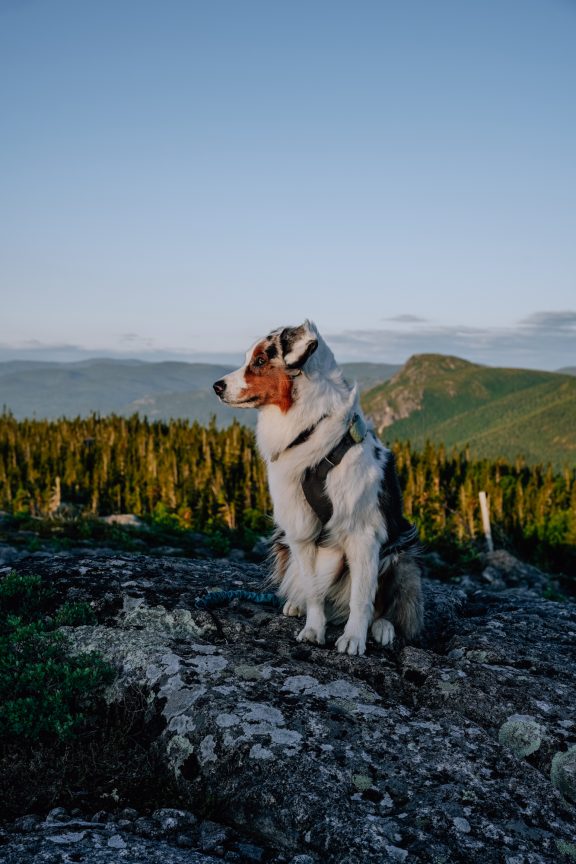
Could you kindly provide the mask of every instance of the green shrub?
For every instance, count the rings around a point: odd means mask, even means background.
[[[217,556],[223,556],[227,555],[231,547],[231,543],[229,535],[221,530],[217,530],[210,535],[208,541],[210,550]]]
[[[40,577],[30,574],[20,574],[12,571],[0,580],[0,627],[2,627],[3,620],[7,615],[16,614],[25,621],[31,621],[46,611],[53,597],[53,592],[42,585],[42,581]]]
[[[56,627],[66,626],[70,626],[74,627],[84,625],[91,625],[95,624],[97,620],[94,612],[88,603],[64,603],[57,611],[54,618],[54,622]]]
[[[66,638],[53,628],[65,624],[74,626],[83,623],[94,623],[94,615],[88,604],[65,604],[51,617],[46,617],[46,609],[53,599],[52,592],[43,587],[39,578],[32,575],[22,575],[12,572],[0,581],[0,737],[17,738],[32,742],[49,738],[66,739],[82,726],[104,686],[113,680],[114,670],[96,654],[68,655]]]

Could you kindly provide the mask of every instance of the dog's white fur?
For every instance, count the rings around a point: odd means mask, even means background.
[[[376,593],[387,573],[397,581],[396,596],[390,602],[397,612],[401,605],[400,623],[408,636],[415,636],[421,625],[422,609],[418,568],[413,555],[400,553],[382,557],[382,551],[389,538],[386,512],[381,510],[381,494],[386,462],[392,456],[371,431],[362,442],[350,448],[340,463],[328,473],[325,489],[334,509],[326,528],[327,538],[317,544],[321,523],[303,494],[301,482],[306,469],[319,463],[343,438],[354,415],[362,416],[357,387],[348,385],[330,350],[313,323],[307,321],[301,327],[278,329],[249,349],[244,366],[217,382],[224,391],[218,395],[229,405],[259,408],[257,443],[266,462],[275,521],[279,529],[276,574],[281,596],[285,597],[284,615],[306,614],[305,624],[297,640],[324,644],[327,620],[347,620],[343,633],[336,643],[337,651],[355,655],[364,653],[369,625],[375,641],[385,646],[393,641],[396,632],[392,621],[379,615],[375,607]],[[273,392],[262,395],[265,374],[290,390],[290,400],[275,404]],[[254,365],[269,345],[275,345],[270,361],[261,359],[268,372]],[[307,440],[290,447],[299,434],[315,426]]]

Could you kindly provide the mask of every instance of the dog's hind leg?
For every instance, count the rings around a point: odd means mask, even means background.
[[[348,537],[345,544],[345,550],[350,572],[350,613],[343,634],[336,642],[338,652],[353,655],[360,655],[365,653],[368,626],[373,619],[374,611],[374,602],[377,588],[380,541],[371,533],[353,534]]]
[[[395,629],[393,623],[387,619],[382,617],[377,619],[372,623],[371,630],[372,636],[376,642],[383,646],[391,645],[395,637]]]

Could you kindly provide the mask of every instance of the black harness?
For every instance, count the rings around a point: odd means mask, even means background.
[[[367,433],[366,425],[360,415],[354,414],[345,434],[335,447],[315,465],[307,468],[301,480],[302,489],[306,499],[322,526],[316,541],[320,546],[327,535],[324,528],[333,515],[333,505],[326,491],[326,482],[329,472],[338,465],[351,448],[363,442]],[[414,549],[418,543],[417,528],[402,517],[400,523],[393,532],[396,536],[392,536],[381,548],[380,557],[399,554],[409,548]],[[307,441],[317,427],[328,415],[324,415],[312,426],[304,430],[285,449],[289,449]],[[278,458],[279,454],[273,460]]]
[[[329,521],[333,513],[333,505],[326,492],[325,484],[329,472],[341,462],[343,458],[350,449],[364,440],[367,432],[366,425],[362,417],[358,414],[354,414],[343,437],[333,449],[321,459],[318,464],[307,468],[301,481],[301,485],[307,501],[323,526]],[[302,431],[286,448],[286,451],[307,441],[321,422],[330,415],[323,415],[316,423]],[[281,456],[281,451],[271,457],[273,462]]]
[[[329,472],[340,463],[348,451],[362,441],[364,436],[360,439],[354,436],[349,428],[344,436],[336,446],[316,465],[307,468],[301,482],[302,488],[306,499],[324,527],[333,515],[333,505],[326,492],[325,484]]]

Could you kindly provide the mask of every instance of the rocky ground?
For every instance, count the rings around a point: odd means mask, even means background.
[[[57,808],[49,813],[27,814],[3,827],[0,862],[19,862],[207,862],[216,861],[351,864],[383,862],[540,864],[576,860],[576,605],[543,599],[549,578],[500,551],[487,557],[482,575],[464,575],[455,586],[426,579],[427,626],[420,644],[381,649],[372,644],[364,658],[341,657],[333,648],[336,630],[325,648],[295,643],[298,620],[284,618],[272,607],[236,600],[211,611],[195,608],[195,599],[218,588],[258,590],[263,568],[241,562],[154,557],[101,550],[12,556],[0,547],[0,575],[11,568],[40,574],[69,600],[90,600],[98,616],[98,625],[66,629],[74,651],[99,650],[119,672],[106,698],[121,705],[127,693],[139,692],[145,702],[150,745],[164,769],[156,776],[158,798],[166,781],[166,805],[144,813],[121,801],[98,812]]]

